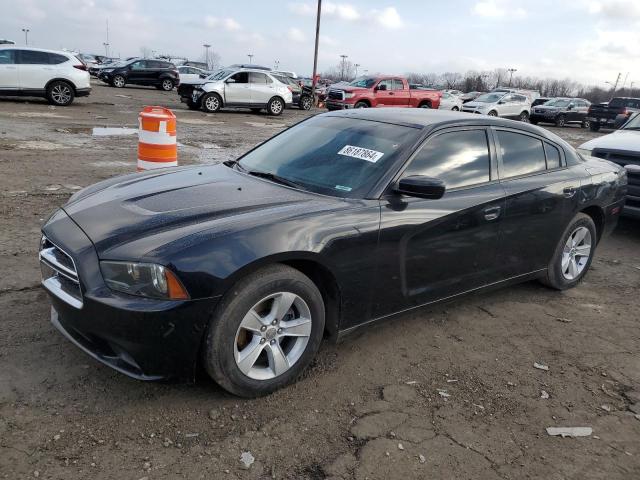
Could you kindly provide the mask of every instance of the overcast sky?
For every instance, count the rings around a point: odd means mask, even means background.
[[[371,72],[400,73],[410,71],[433,72],[518,68],[518,75],[569,77],[584,83],[604,86],[604,81],[614,81],[619,71],[640,86],[640,0],[349,0],[345,2],[324,0],[323,5],[319,69],[326,69],[339,63],[341,53]],[[29,28],[29,43],[44,48],[69,48],[88,53],[103,53],[108,18],[111,52],[122,57],[139,55],[142,47],[169,54],[197,59],[203,57],[203,43],[212,44],[224,64],[247,62],[247,54],[254,54],[254,63],[272,66],[277,58],[281,68],[307,75],[312,71],[316,1],[210,0],[0,0],[0,36],[24,43],[22,28]]]

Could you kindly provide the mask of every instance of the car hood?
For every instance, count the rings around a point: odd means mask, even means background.
[[[598,149],[618,150],[625,151],[640,152],[640,131],[630,130],[618,130],[612,133],[589,141],[581,145],[579,148],[588,149],[592,150],[597,148]]]
[[[183,247],[205,231],[217,237],[241,229],[248,229],[267,223],[276,223],[298,215],[308,215],[318,212],[347,208],[348,201],[289,188],[239,172],[222,164],[187,167],[118,177],[89,187],[75,194],[63,208],[92,241],[101,259],[124,260],[140,260],[151,252],[166,251],[176,240]]]

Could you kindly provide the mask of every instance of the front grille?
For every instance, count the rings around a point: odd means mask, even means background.
[[[330,89],[332,90],[329,90],[327,95],[329,99],[334,100],[344,100],[344,91],[340,90],[336,90]]]
[[[71,256],[52,242],[43,235],[39,255],[41,269],[43,286],[53,294],[74,307],[79,309],[83,305],[81,288],[75,264]]]

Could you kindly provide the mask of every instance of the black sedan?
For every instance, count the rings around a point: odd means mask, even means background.
[[[70,341],[101,362],[137,379],[193,379],[199,363],[226,390],[247,397],[269,393],[295,380],[315,355],[324,336],[336,338],[375,321],[464,294],[534,279],[560,290],[576,286],[588,271],[598,242],[613,229],[624,202],[626,178],[624,169],[608,161],[581,156],[562,139],[538,127],[492,117],[416,109],[366,109],[317,115],[277,135],[235,161],[134,174],[101,182],[77,193],[44,225],[40,256],[44,285],[52,300],[52,322]]]

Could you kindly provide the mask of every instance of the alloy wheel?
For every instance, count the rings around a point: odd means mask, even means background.
[[[584,270],[590,258],[592,247],[592,239],[591,232],[585,227],[582,226],[575,229],[569,236],[565,244],[562,255],[561,268],[563,275],[567,280],[574,280],[580,276]]]
[[[214,111],[218,110],[219,106],[219,100],[215,95],[209,97],[205,100],[205,104],[206,108],[210,111]]]
[[[302,101],[302,108],[305,110],[310,110],[312,106],[312,99],[309,97],[307,97],[305,96]]]
[[[116,76],[113,81],[114,85],[119,88],[123,87],[125,83],[124,79],[122,77],[118,76]]]
[[[256,303],[243,318],[237,330],[234,346],[234,356],[236,364],[242,373],[248,377],[257,380],[266,380],[278,377],[290,369],[300,358],[304,352],[309,341],[312,329],[312,321],[310,309],[306,302],[299,296],[290,292],[280,292],[268,296]]]
[[[165,91],[169,91],[173,89],[173,83],[169,80],[164,80],[162,83],[162,87]]]
[[[72,92],[69,86],[62,84],[56,84],[51,91],[51,95],[55,103],[60,104],[65,104],[70,101]]]

